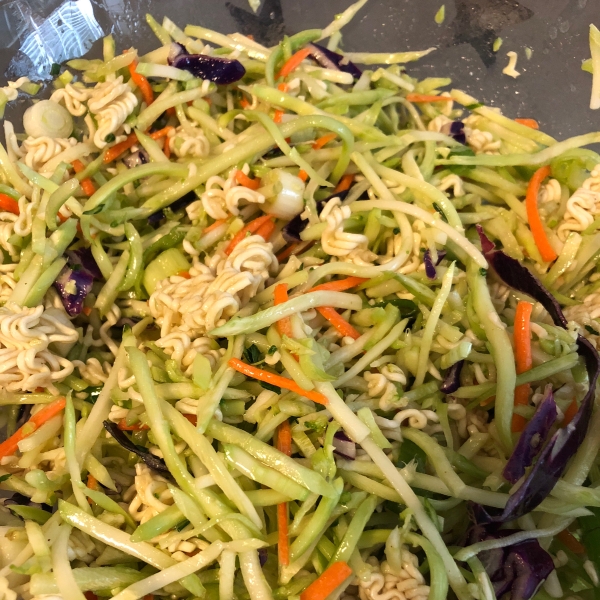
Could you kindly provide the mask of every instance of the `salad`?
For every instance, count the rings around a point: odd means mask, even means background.
[[[160,45],[144,56],[106,36],[101,59],[78,59],[55,67],[50,99],[32,101],[19,127],[4,119],[6,144],[0,147],[0,421],[5,434],[0,446],[0,598],[49,599],[366,600],[515,600],[600,597],[600,411],[594,409],[600,364],[600,155],[585,147],[600,140],[597,132],[557,142],[529,118],[509,118],[435,76],[417,81],[403,66],[432,52],[344,53],[341,30],[366,2],[360,0],[324,28],[298,32],[271,49],[248,37],[146,18]],[[592,63],[600,61],[599,43],[592,45]]]

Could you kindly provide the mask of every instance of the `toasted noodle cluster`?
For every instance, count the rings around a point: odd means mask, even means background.
[[[290,600],[591,600],[598,595],[600,544],[600,412],[595,407],[600,364],[600,155],[588,147],[600,139],[596,132],[558,142],[530,118],[512,118],[451,86],[450,78],[413,78],[404,66],[435,50],[370,53],[342,51],[342,30],[366,3],[359,0],[321,30],[300,31],[270,49],[251,37],[145,17],[160,44],[145,56],[110,34],[103,40],[102,58],[81,58],[53,67],[53,92],[29,104],[20,125],[4,120],[5,141],[0,153],[0,600],[153,599]],[[591,27],[592,109],[600,99],[600,32]],[[22,78],[0,89],[0,111],[23,92],[35,96],[40,86]]]

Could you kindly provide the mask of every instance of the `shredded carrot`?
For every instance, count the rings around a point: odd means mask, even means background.
[[[308,174],[305,170],[301,169],[300,169],[298,173],[298,177],[304,182],[306,182],[308,179]]]
[[[86,178],[81,180],[80,184],[83,191],[88,197],[94,194],[96,190],[96,188],[94,184],[90,178]],[[84,164],[79,160],[75,160],[71,163],[76,174],[82,172],[85,168]]]
[[[197,424],[197,415],[191,414],[183,414],[183,415],[192,425],[196,426]]]
[[[261,180],[257,178],[253,179],[249,177],[242,171],[238,170],[235,174],[235,178],[237,183],[242,186],[246,187],[253,190],[257,190],[261,185]]]
[[[557,536],[558,540],[566,546],[571,551],[576,554],[585,554],[586,551],[584,546],[578,541],[568,529],[564,529],[564,530],[558,533]]]
[[[284,93],[286,93],[289,91],[289,87],[288,84],[284,83],[280,83],[277,87],[278,90]]]
[[[317,285],[309,290],[310,291],[324,290],[333,291],[345,291],[354,287],[368,280],[367,279],[352,276],[341,280],[333,281]]]
[[[275,229],[275,224],[274,220],[269,220],[263,224],[257,229],[255,233],[260,236],[266,241],[268,241]]]
[[[20,215],[20,210],[18,204],[18,202],[6,194],[0,193],[0,210],[6,211],[12,213],[16,215]]]
[[[165,111],[168,116],[174,116],[176,115],[176,111],[175,107],[170,107]]]
[[[343,176],[334,190],[334,194],[340,193],[349,189],[351,186],[356,176],[352,174],[347,174]]]
[[[60,397],[49,404],[44,408],[35,414],[21,427],[11,436],[6,440],[0,444],[0,459],[12,455],[17,451],[19,442],[35,432],[42,425],[51,419],[64,409],[67,401],[64,397]]]
[[[287,284],[281,283],[276,286],[274,292],[274,304],[278,305],[288,301]],[[290,338],[292,337],[292,329],[290,317],[285,317],[277,321],[277,328],[281,336],[285,335]]]
[[[94,476],[90,474],[88,474],[87,479],[87,487],[90,489],[94,490],[98,490],[99,488],[98,482]]]
[[[496,396],[495,395],[480,402],[480,406],[483,407],[484,407],[494,402],[496,398]]]
[[[242,97],[240,101],[240,106],[244,109],[246,109],[250,107],[251,105],[247,98],[243,97]]]
[[[532,368],[532,358],[530,320],[533,307],[531,303],[524,301],[519,301],[516,308],[514,327],[514,337],[516,369],[518,374],[525,372]],[[530,384],[523,384],[515,388],[514,397],[514,405],[525,405],[528,403],[530,388]],[[512,432],[522,432],[527,422],[525,418],[518,414],[513,414],[512,421]]]
[[[285,566],[289,565],[289,544],[288,521],[288,502],[277,504],[278,540],[278,561],[280,565]],[[292,441],[290,425],[288,419],[278,427],[277,434],[277,449],[288,456],[291,456],[291,447]]]
[[[443,102],[452,102],[453,100],[451,97],[447,96],[430,95],[424,94],[410,93],[406,95],[406,100],[413,103],[420,103]]]
[[[316,310],[330,322],[333,327],[344,337],[351,337],[354,339],[358,339],[361,334],[349,323],[332,307],[320,307]]]
[[[313,149],[317,150],[321,148],[336,138],[336,134],[332,132],[332,133],[327,134],[315,140],[312,144]]]
[[[129,70],[131,77],[131,79],[134,83],[140,90],[142,94],[144,100],[148,106],[154,101],[154,94],[151,86],[147,78],[136,71],[137,61],[133,61],[129,66]]]
[[[208,233],[213,230],[222,225],[226,223],[226,220],[222,219],[220,219],[205,228],[203,232],[204,234]]]
[[[284,113],[284,111],[278,109],[274,111],[273,118],[274,123],[278,124],[282,122]]]
[[[92,308],[87,306],[84,306],[82,309],[83,314],[87,316],[88,316],[91,314],[92,310]]]
[[[122,142],[113,146],[108,150],[104,156],[103,161],[106,164],[112,162],[118,158],[118,157],[137,143],[137,136],[133,133],[132,133]]]
[[[178,271],[177,275],[186,279],[190,279],[191,277],[191,276],[189,272],[184,270],[179,272]]]
[[[150,137],[155,140],[159,139],[163,137],[168,136],[169,132],[174,129],[172,126],[165,126],[165,127],[159,130],[153,132],[149,134]]]
[[[535,119],[525,118],[516,118],[515,121],[516,122],[527,127],[537,130],[539,129],[539,125],[537,121]]]
[[[324,600],[347,579],[351,576],[353,572],[346,562],[340,561],[332,564],[312,583],[301,593],[300,600]]]
[[[546,166],[540,168],[535,172],[528,185],[526,196],[526,208],[529,225],[536,245],[544,261],[549,262],[556,260],[557,256],[548,239],[538,209],[538,193],[543,180],[551,174],[550,166]]]
[[[236,246],[245,238],[248,233],[257,233],[257,231],[263,224],[272,219],[272,215],[264,215],[253,220],[249,223],[233,237],[229,244],[225,250],[225,255],[230,255]]]
[[[237,358],[233,358],[228,361],[229,366],[235,370],[247,376],[296,393],[313,401],[324,405],[328,404],[327,398],[318,392],[306,390],[302,388],[292,380],[279,375],[247,364]]]
[[[283,65],[280,70],[277,74],[276,78],[278,79],[287,77],[291,73],[311,54],[311,49],[306,47],[299,50],[290,57]]]
[[[570,423],[577,413],[579,408],[575,398],[568,407],[564,413],[564,417],[561,423],[561,427],[566,427]]]
[[[286,248],[276,255],[278,262],[281,263],[294,253],[300,245],[300,243],[292,243],[286,247]]]
[[[129,426],[124,418],[118,422],[117,427],[122,431],[141,431],[150,430],[149,426],[138,422],[130,425]]]

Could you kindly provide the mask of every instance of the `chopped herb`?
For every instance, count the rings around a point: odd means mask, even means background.
[[[263,359],[263,355],[254,343],[247,348],[243,352],[243,359],[248,363],[254,365],[261,362]]]
[[[479,269],[479,273],[482,277],[486,277],[487,275],[487,269],[483,268],[481,268]]]
[[[309,429],[319,434],[323,434],[327,426],[327,421],[319,419],[314,420],[308,420],[303,423]]]
[[[393,234],[396,235],[400,233],[400,228],[396,227],[393,230]]]
[[[112,133],[111,133],[106,136],[105,136],[104,140],[106,143],[110,143],[114,142],[116,138],[114,134]]]
[[[441,208],[438,204],[434,202],[433,204],[433,208],[439,213],[443,221],[447,223],[448,222],[445,214]]]
[[[600,335],[600,333],[595,329],[589,325],[585,325],[585,328],[588,333],[595,335]]]
[[[260,382],[260,384],[264,389],[275,392],[275,393],[280,394],[282,390],[278,387],[274,385],[264,382]]]
[[[267,351],[267,353],[270,357],[271,356],[277,352],[277,346],[273,345],[272,346],[271,345]]]
[[[179,532],[181,531],[190,524],[190,521],[186,519],[184,520],[175,526],[175,530]]]
[[[484,106],[483,103],[472,103],[474,104],[466,105],[465,108],[466,109],[470,111],[473,111],[480,107]]]
[[[475,156],[475,152],[469,147],[464,145],[460,145],[452,148],[447,157],[449,159],[453,157],[464,156]],[[459,175],[459,176],[468,174],[471,170],[475,168],[474,166],[456,165],[447,165],[448,170],[455,174]]]
[[[424,474],[427,461],[427,457],[424,451],[417,445],[413,442],[405,439],[401,444],[400,451],[397,463],[398,467],[402,468],[413,462],[416,466],[416,471]]]
[[[0,483],[1,483],[5,481],[11,477],[11,474],[6,474],[1,476],[0,477]]]
[[[59,75],[61,67],[61,65],[57,63],[53,63],[51,66],[50,73],[51,76],[55,76]]]
[[[86,398],[86,402],[93,404],[95,404],[98,398],[101,391],[102,391],[102,387],[92,387],[87,389],[88,397]]]

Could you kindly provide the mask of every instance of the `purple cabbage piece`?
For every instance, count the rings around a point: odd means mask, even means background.
[[[91,291],[94,278],[87,270],[78,270],[65,266],[53,284],[60,294],[63,305],[69,316],[73,317],[81,313],[86,296]]]
[[[177,212],[185,208],[198,199],[198,197],[193,191],[188,193],[176,200],[168,207],[170,211]],[[162,209],[149,216],[147,221],[154,226],[158,224],[167,217]]]
[[[547,386],[545,395],[538,407],[536,412],[523,431],[503,471],[503,476],[510,482],[514,484],[525,474],[526,468],[530,466],[543,447],[543,443],[557,418],[557,409],[553,396],[551,386]]]
[[[225,85],[238,81],[245,75],[246,71],[242,64],[237,60],[214,56],[210,56],[199,54],[194,54],[180,53],[173,58],[169,60],[169,64],[174,67],[180,69],[190,72],[196,77],[209,80],[218,84]]]
[[[149,162],[149,156],[145,150],[140,150],[130,154],[123,159],[123,163],[129,168],[132,168]]]
[[[444,380],[440,388],[440,391],[445,394],[451,394],[455,392],[460,386],[460,376],[465,360],[460,360],[453,364],[448,371]]]
[[[70,250],[65,253],[68,259],[68,265],[72,267],[86,270],[96,279],[100,279],[102,276],[101,272],[97,264],[89,247],[81,248],[75,250]]]
[[[335,432],[333,440],[334,452],[338,455],[348,460],[354,460],[356,457],[356,445],[342,430]]]
[[[98,267],[89,248],[81,248],[76,250],[71,250],[66,253],[68,261],[54,283],[54,286],[58,291],[62,301],[63,305],[69,316],[74,317],[81,313],[86,296],[91,291],[94,279],[100,279],[102,276]]]
[[[542,548],[537,540],[528,540],[511,546],[480,552],[478,556],[491,580],[497,599],[510,592],[510,600],[529,600],[554,569],[552,557]],[[517,532],[517,530],[508,530],[492,531],[480,524],[471,529],[469,537],[469,544],[489,540],[500,539]]]
[[[262,566],[263,568],[266,563],[268,558],[268,553],[267,548],[259,548],[258,551],[258,555],[261,568]]]
[[[445,257],[446,253],[445,251],[437,251],[437,260],[435,266],[432,259],[430,250],[428,248],[424,254],[425,271],[428,278],[434,280],[437,276],[437,272],[435,268],[441,261]]]
[[[481,508],[480,511],[488,522],[504,522],[513,520],[528,513],[538,506],[549,494],[564,472],[569,461],[579,448],[585,437],[593,409],[596,386],[600,372],[600,357],[589,341],[579,335],[577,339],[577,353],[584,359],[589,381],[588,391],[582,400],[576,415],[566,427],[558,429],[543,449],[537,461],[518,490],[509,499],[503,513],[495,516]],[[507,285],[531,297],[542,304],[550,315],[556,326],[566,328],[567,321],[558,302],[537,278],[522,264],[501,251],[493,250],[494,246],[485,235],[482,229],[478,227],[484,255],[500,279]]]
[[[311,49],[311,55],[318,64],[322,67],[342,71],[350,74],[357,79],[362,75],[362,72],[355,64],[348,60],[342,55],[330,50],[327,48],[318,44],[312,43],[307,46]]]
[[[441,132],[451,137],[456,141],[463,145],[466,144],[466,135],[464,129],[464,124],[461,120],[456,120],[443,126]]]

